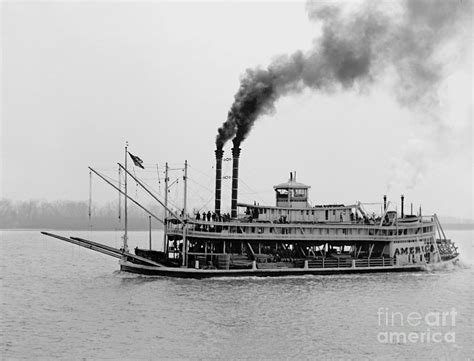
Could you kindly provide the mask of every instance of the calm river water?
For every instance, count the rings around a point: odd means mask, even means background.
[[[119,273],[116,259],[44,236],[37,231],[1,231],[1,359],[212,359],[318,359],[322,358],[367,359],[470,359],[473,354],[473,297],[474,235],[472,231],[446,231],[456,242],[462,254],[462,263],[458,266],[429,273],[416,273],[268,278],[189,280],[134,276]],[[76,235],[118,247],[121,241],[119,232],[58,232],[64,235]],[[146,247],[148,240],[147,232],[131,232],[130,246]],[[152,235],[157,247],[160,243],[161,235],[157,232]]]

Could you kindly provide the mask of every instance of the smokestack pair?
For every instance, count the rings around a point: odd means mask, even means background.
[[[215,191],[215,213],[220,216],[221,208],[221,198],[222,176],[222,163],[223,153],[224,153],[222,148],[218,147],[215,151],[216,163],[216,168]]]
[[[237,218],[237,210],[238,188],[238,182],[239,160],[241,150],[236,142],[234,142],[234,146],[232,149],[233,162],[232,177],[232,184],[231,207],[231,218]],[[222,147],[218,147],[215,151],[216,159],[216,176],[215,203],[215,213],[220,215],[221,211],[221,200],[222,178],[222,165],[223,151]]]

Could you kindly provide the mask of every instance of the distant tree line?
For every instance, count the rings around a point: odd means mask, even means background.
[[[91,211],[91,216],[89,219],[89,204],[85,201],[55,201],[51,202],[42,200],[14,201],[7,199],[0,199],[0,229],[57,229],[86,230],[91,228],[97,230],[110,230],[121,229],[124,227],[123,212],[123,204],[121,211],[121,220],[119,220],[119,211],[118,202],[112,202],[102,205],[92,204]],[[149,226],[148,214],[132,204],[128,209],[128,224],[130,230],[146,230]],[[153,205],[149,205],[145,206],[162,220],[163,216],[163,211],[159,206]],[[158,221],[152,218],[152,229],[160,228],[163,226]]]

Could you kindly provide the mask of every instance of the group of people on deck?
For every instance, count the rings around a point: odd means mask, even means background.
[[[230,214],[228,213],[221,214],[219,213],[208,211],[207,213],[204,211],[201,216],[200,212],[197,212],[195,218],[197,220],[208,221],[209,223],[212,219],[213,222],[230,222],[231,218]]]

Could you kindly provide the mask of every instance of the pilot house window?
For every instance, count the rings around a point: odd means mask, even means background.
[[[286,199],[284,200],[288,199],[288,190],[286,189],[277,189],[276,191],[277,197],[277,199]]]
[[[305,197],[306,195],[306,190],[304,189],[294,189],[294,196],[297,197]]]

